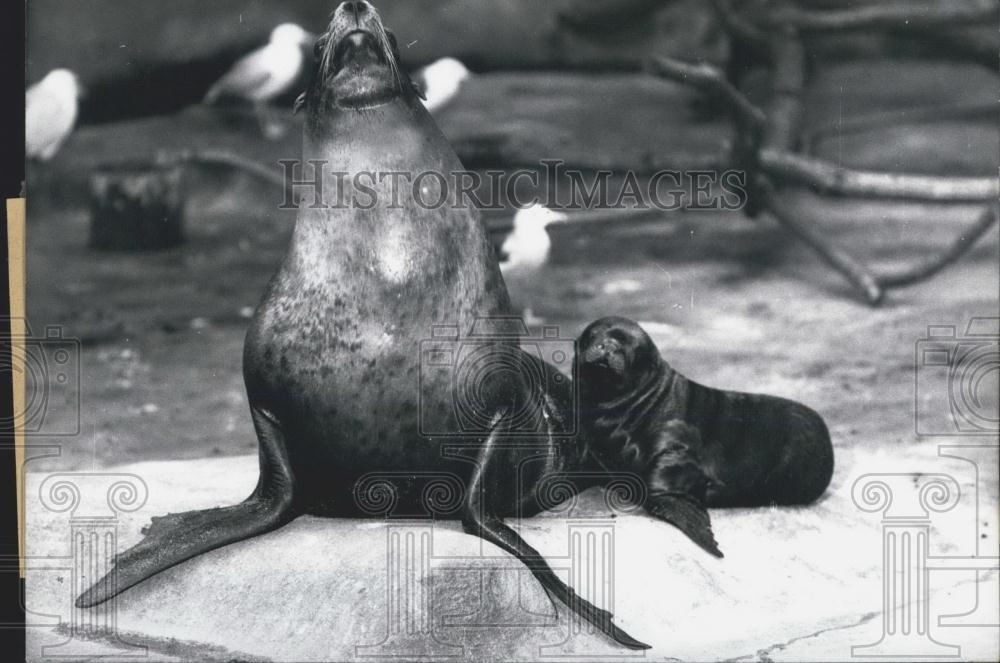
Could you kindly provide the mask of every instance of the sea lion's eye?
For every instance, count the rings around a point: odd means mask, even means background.
[[[323,35],[317,39],[314,45],[314,55],[318,60],[322,55],[328,42],[328,35]]]

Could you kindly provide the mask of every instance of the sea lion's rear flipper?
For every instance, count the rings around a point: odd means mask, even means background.
[[[76,607],[87,608],[99,605],[131,587],[169,568],[206,552],[277,529],[292,518],[293,486],[291,471],[282,433],[277,420],[267,412],[255,408],[252,413],[260,444],[261,476],[255,491],[245,502],[234,506],[175,514],[153,519],[151,525],[142,531],[145,537],[135,546],[117,556],[113,569],[76,599]]]
[[[707,491],[716,481],[707,475],[702,466],[698,451],[701,446],[701,437],[697,429],[678,419],[665,423],[656,444],[656,448],[646,468],[646,480],[649,491],[644,506],[649,514],[678,528],[693,541],[708,552],[718,557],[723,557],[712,531],[710,517],[705,507]]]
[[[491,498],[501,492],[500,485],[503,481],[510,482],[510,465],[505,461],[497,439],[501,424],[499,416],[494,422],[494,429],[480,448],[478,456],[478,467],[470,484],[466,503],[463,508],[462,521],[464,530],[470,534],[476,535],[510,553],[524,563],[539,581],[547,592],[608,636],[625,647],[636,650],[649,649],[649,646],[633,638],[613,623],[613,615],[609,612],[598,608],[578,595],[555,574],[542,556],[534,549],[516,532],[505,524],[491,503]]]

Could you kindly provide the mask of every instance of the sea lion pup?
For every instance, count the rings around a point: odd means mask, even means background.
[[[673,524],[709,553],[722,557],[713,535],[706,507],[745,507],[808,504],[820,497],[829,485],[833,470],[833,451],[828,429],[820,415],[800,403],[776,397],[718,390],[690,381],[670,367],[646,332],[635,321],[611,316],[591,324],[578,339],[578,377],[582,428],[587,432],[592,454],[604,468],[633,471],[645,479],[647,490],[645,509],[652,515]]]
[[[93,606],[168,568],[207,551],[277,529],[300,514],[346,517],[413,515],[460,518],[464,529],[524,561],[549,594],[626,647],[649,648],[615,626],[609,613],[579,598],[502,518],[532,515],[542,510],[536,488],[547,476],[580,472],[585,463],[565,423],[572,414],[568,380],[557,380],[553,369],[520,350],[518,336],[476,333],[479,320],[494,319],[500,324],[511,316],[509,296],[479,214],[471,205],[422,205],[408,182],[378,174],[461,173],[459,159],[434,122],[400,65],[396,43],[369,2],[344,2],[333,14],[327,32],[316,42],[317,66],[301,107],[305,114],[302,163],[320,162],[317,172],[327,199],[300,205],[289,252],[265,293],[246,336],[243,373],[260,449],[260,477],[254,493],[240,505],[156,518],[143,540],[117,557],[115,569],[78,598],[77,606]],[[464,346],[473,357],[468,371],[448,363]],[[446,482],[454,500],[430,490],[427,478]],[[427,201],[436,201],[440,179],[425,178]],[[437,339],[441,326],[458,330],[459,338]],[[427,339],[433,359],[424,361]],[[552,377],[532,383],[532,374]]]

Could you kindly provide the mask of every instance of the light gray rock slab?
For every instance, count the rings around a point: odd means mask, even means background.
[[[996,483],[996,459],[987,452],[978,478],[973,464],[938,456],[936,445],[839,452],[838,469],[828,496],[812,507],[712,511],[715,530],[726,559],[710,558],[671,527],[639,515],[612,515],[599,490],[587,493],[569,510],[512,523],[582,595],[612,598],[617,624],[654,647],[647,660],[848,660],[852,647],[878,641],[883,621],[882,514],[861,512],[851,495],[854,483],[865,474],[909,472],[894,485],[896,505],[910,502],[941,473],[952,478],[960,494],[950,511],[932,514],[928,550],[932,556],[965,556],[996,547],[996,492],[976,491],[986,482]],[[122,643],[144,646],[154,655],[180,659],[363,660],[392,654],[399,660],[543,660],[551,656],[599,656],[603,661],[634,656],[568,619],[565,607],[555,614],[541,589],[514,559],[462,532],[457,523],[350,521],[302,517],[279,531],[206,554],[163,573],[121,595],[113,612],[119,640],[77,641],[84,659],[102,646],[121,654]],[[71,609],[75,580],[69,542],[73,520],[106,508],[106,490],[117,481],[130,481],[148,493],[141,509],[117,517],[118,549],[134,544],[151,516],[236,502],[252,490],[258,470],[254,456],[190,461],[147,463],[63,477],[32,473],[27,481],[28,551],[27,607],[40,626],[28,632],[29,660],[44,660],[41,648],[104,613]],[[935,639],[962,647],[961,658],[996,659],[996,630],[939,627],[938,616],[967,612],[997,591],[996,572],[978,577],[971,571],[936,571],[929,573],[930,623]],[[59,480],[79,486],[78,506],[56,513],[51,491]],[[602,541],[610,552],[606,559],[598,554]]]

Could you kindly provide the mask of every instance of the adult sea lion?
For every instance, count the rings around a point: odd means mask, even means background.
[[[277,529],[299,515],[371,517],[378,500],[390,501],[394,513],[458,514],[464,528],[523,560],[549,593],[627,648],[649,648],[614,625],[610,614],[581,599],[555,575],[543,558],[503,521],[503,517],[532,515],[543,509],[535,489],[545,478],[593,469],[566,425],[572,415],[568,380],[559,380],[554,369],[520,350],[517,336],[475,334],[478,321],[512,315],[506,287],[477,211],[469,206],[422,207],[396,177],[367,177],[364,200],[358,206],[303,204],[299,209],[290,249],[266,292],[246,336],[243,373],[259,444],[260,477],[254,493],[240,505],[155,518],[141,543],[117,556],[114,569],[77,599],[78,607],[94,606],[164,570],[207,551]],[[429,115],[399,63],[395,41],[370,3],[342,2],[318,42],[315,77],[302,101],[306,114],[302,162],[321,161],[323,190],[332,195],[359,173],[449,173],[462,171],[458,158]],[[477,358],[469,371],[423,371],[422,344],[441,326],[459,330],[458,338],[436,341],[429,351],[445,364],[448,353],[464,346]],[[428,500],[427,477],[460,482],[458,506]],[[542,386],[528,378],[543,375]],[[440,181],[426,178],[428,188]]]
[[[820,414],[799,403],[776,397],[718,390],[693,382],[671,368],[646,332],[635,321],[613,316],[593,323],[578,338],[581,423],[592,443],[591,453],[604,468],[632,471],[642,476],[647,486],[646,510],[652,515],[675,525],[695,542],[714,555],[722,556],[713,535],[706,507],[745,507],[806,504],[818,499],[828,487],[833,471],[833,450],[828,430]]]

